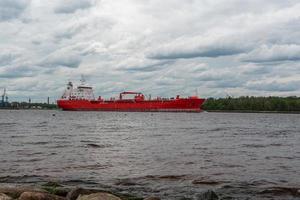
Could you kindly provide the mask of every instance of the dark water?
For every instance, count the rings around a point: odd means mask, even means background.
[[[130,113],[98,112],[27,111],[15,111],[1,110],[0,117],[0,184],[14,184],[19,183],[34,184],[51,180],[60,181],[67,185],[81,185],[87,187],[97,187],[104,186],[131,192],[140,196],[158,195],[164,199],[179,199],[183,197],[193,198],[199,193],[208,189],[214,189],[222,199],[299,199],[300,190],[300,115],[292,114],[200,113]]]

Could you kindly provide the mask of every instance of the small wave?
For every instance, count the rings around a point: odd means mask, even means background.
[[[271,138],[275,137],[278,138],[276,137],[282,136],[286,136],[294,132],[293,130],[278,130],[276,131],[265,133],[268,137],[273,137]]]
[[[272,143],[274,144],[269,144],[269,146],[285,146],[283,144],[277,143]]]
[[[219,181],[208,180],[210,179],[207,180],[203,179],[202,179],[198,180],[194,180],[193,179],[192,184],[197,185],[218,185],[223,183]]]
[[[134,186],[139,184],[137,183],[132,179],[121,179],[123,180],[118,180],[115,184],[115,185],[122,186]]]
[[[145,176],[146,179],[150,179],[157,180],[161,179],[166,180],[177,180],[186,179],[187,176],[185,175],[149,175]]]
[[[46,179],[50,177],[49,176],[45,176],[29,175],[24,175],[22,176],[4,176],[0,177],[0,183],[31,183],[42,182]]]
[[[20,159],[16,160],[16,162],[21,163],[22,163],[25,162],[23,163],[30,162],[35,162],[45,160],[41,158],[31,158],[29,159]]]
[[[102,144],[100,144],[88,143],[87,145],[86,143],[86,147],[97,148],[104,148],[112,146],[107,144],[106,145]]]
[[[289,160],[298,159],[296,158],[286,156],[267,156],[264,158],[269,160],[272,159],[287,159]]]
[[[111,165],[96,164],[92,165],[86,165],[72,166],[68,166],[62,169],[75,169],[79,170],[84,169],[90,170],[101,169],[106,169],[113,166]]]
[[[64,144],[66,145],[60,144],[62,145],[58,144],[57,145],[51,146],[47,146],[47,148],[51,149],[62,148],[66,148],[71,146],[72,145],[68,145]]]
[[[23,138],[27,136],[24,135],[11,135],[10,138]]]
[[[228,168],[239,168],[244,166],[241,165],[233,164],[223,163],[221,164],[220,165],[220,166]]]
[[[46,121],[44,121],[39,123],[36,125],[31,126],[34,128],[43,128],[48,126],[48,122]]]
[[[91,127],[86,125],[81,125],[79,125],[81,124],[75,125],[76,129],[80,129],[89,128]]]
[[[18,151],[18,155],[26,156],[41,155],[44,153],[42,152],[29,152],[25,150],[21,149],[20,150],[16,150],[17,153]]]
[[[297,197],[300,197],[300,188],[286,187],[270,187],[268,188],[267,188],[261,191],[260,194],[264,194],[281,195],[289,195]]]
[[[80,142],[87,143],[91,143],[95,141],[90,140],[80,140]]]
[[[267,145],[257,144],[246,144],[242,145],[242,147],[253,148],[265,148],[266,146]]]
[[[49,142],[38,141],[36,142],[29,142],[25,144],[39,145],[45,145],[49,143]]]
[[[230,129],[227,127],[219,127],[221,128],[216,128],[208,130],[208,132],[212,131],[210,132],[215,132],[224,131]]]
[[[17,123],[13,123],[7,122],[8,123],[3,122],[5,123],[0,123],[0,127],[9,127],[17,125]]]
[[[88,180],[72,179],[70,180],[66,180],[61,182],[61,184],[66,185],[70,184],[81,185],[79,184],[86,185],[94,185],[99,184],[99,183],[92,181]]]

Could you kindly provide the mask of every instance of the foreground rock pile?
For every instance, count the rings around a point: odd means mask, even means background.
[[[0,187],[0,200],[15,200],[13,199],[20,200],[161,200],[157,197],[149,197],[143,198],[130,195],[119,194],[115,194],[109,191],[104,191],[96,189],[74,188],[67,188],[60,185],[56,183],[47,183],[39,188],[25,187]],[[212,191],[208,191],[198,196],[197,200],[219,200],[218,196]]]

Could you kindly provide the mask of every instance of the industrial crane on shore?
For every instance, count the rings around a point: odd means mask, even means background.
[[[1,102],[0,106],[3,107],[5,107],[8,102],[8,96],[6,92],[6,88],[4,88],[3,93],[1,96]]]

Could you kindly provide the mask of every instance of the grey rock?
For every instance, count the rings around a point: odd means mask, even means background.
[[[11,200],[13,199],[5,194],[1,193],[0,193],[0,200]]]
[[[101,192],[105,192],[101,190],[91,189],[86,189],[78,187],[73,189],[67,194],[67,200],[76,200],[79,195],[88,195],[94,193]]]
[[[79,200],[121,200],[120,198],[112,194],[108,193],[101,192],[99,193],[95,193],[88,195],[81,195],[76,199]]]
[[[49,194],[50,193],[34,192],[24,192],[20,195],[19,200],[66,200],[66,198],[55,195]]]
[[[13,198],[18,198],[22,193],[27,191],[34,192],[46,192],[45,190],[29,187],[1,187],[0,189],[0,193],[6,194],[7,195]]]

